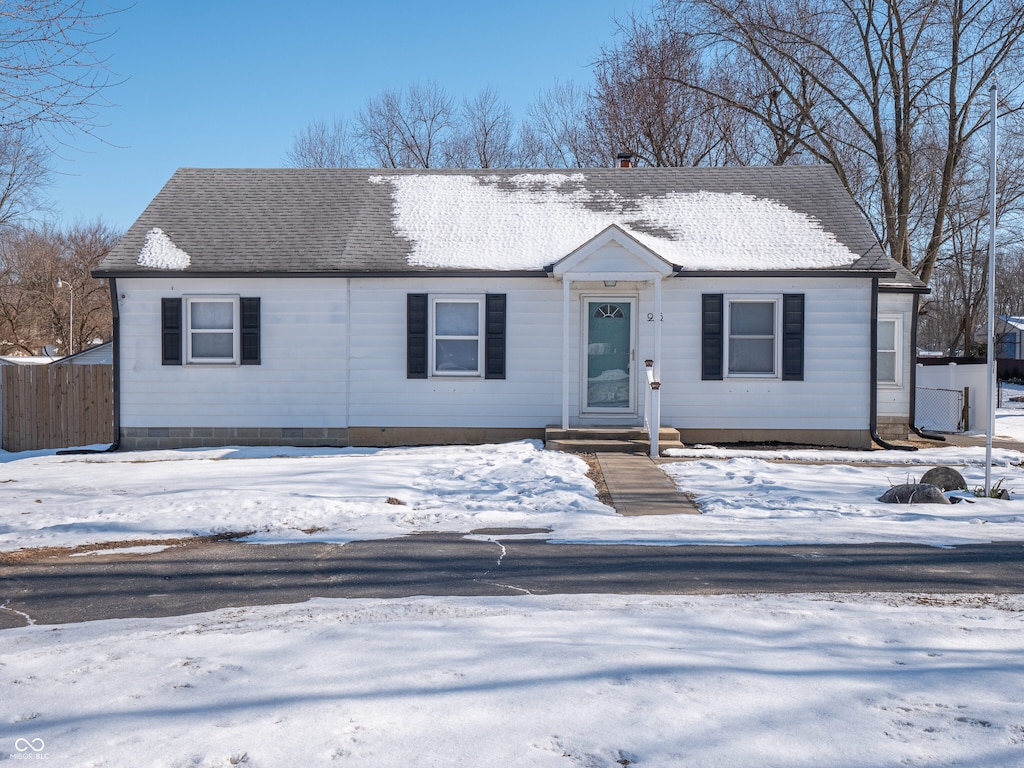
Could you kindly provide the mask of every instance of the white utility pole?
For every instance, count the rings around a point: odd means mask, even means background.
[[[74,327],[73,320],[74,298],[73,289],[70,283],[63,281],[58,277],[56,281],[56,285],[58,289],[62,287],[68,287],[70,296],[69,315],[69,337],[68,354],[74,354]]]
[[[992,486],[991,482],[992,466],[992,444],[995,427],[996,393],[995,328],[995,244],[997,189],[997,85],[994,81],[990,89],[990,182],[989,221],[988,297],[987,382],[989,401],[988,423],[986,431],[986,454],[985,495],[990,497]]]

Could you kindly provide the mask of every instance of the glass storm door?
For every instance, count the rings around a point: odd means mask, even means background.
[[[585,410],[629,412],[633,410],[633,386],[631,368],[633,353],[633,304],[632,300],[586,299],[585,306],[585,325],[586,341],[585,366],[587,373],[584,396]]]

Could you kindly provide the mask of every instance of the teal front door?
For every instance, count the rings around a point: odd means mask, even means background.
[[[634,322],[633,299],[587,298],[585,302],[585,351],[583,364],[586,375],[583,384],[582,400],[585,412],[616,414],[633,413],[634,407],[633,357]]]

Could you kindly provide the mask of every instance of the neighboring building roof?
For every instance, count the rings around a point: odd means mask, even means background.
[[[94,344],[79,352],[62,358],[56,359],[51,362],[52,365],[71,364],[87,365],[100,364],[112,364],[113,357],[112,346],[112,342],[107,342]]]
[[[185,169],[178,170],[94,273],[104,275],[256,273],[338,274],[474,271],[533,272],[546,268],[610,226],[616,225],[683,272],[821,270],[890,272],[890,284],[921,288],[920,280],[888,258],[833,170],[825,165],[758,168],[657,168],[558,170]]]
[[[60,358],[42,356],[24,356],[13,355],[0,357],[0,363],[23,365],[47,365]]]

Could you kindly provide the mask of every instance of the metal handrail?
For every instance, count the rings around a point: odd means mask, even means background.
[[[653,360],[649,359],[645,361],[648,386],[645,393],[644,428],[648,435],[650,444],[650,456],[653,460],[659,456],[660,414],[660,382],[654,378]]]

